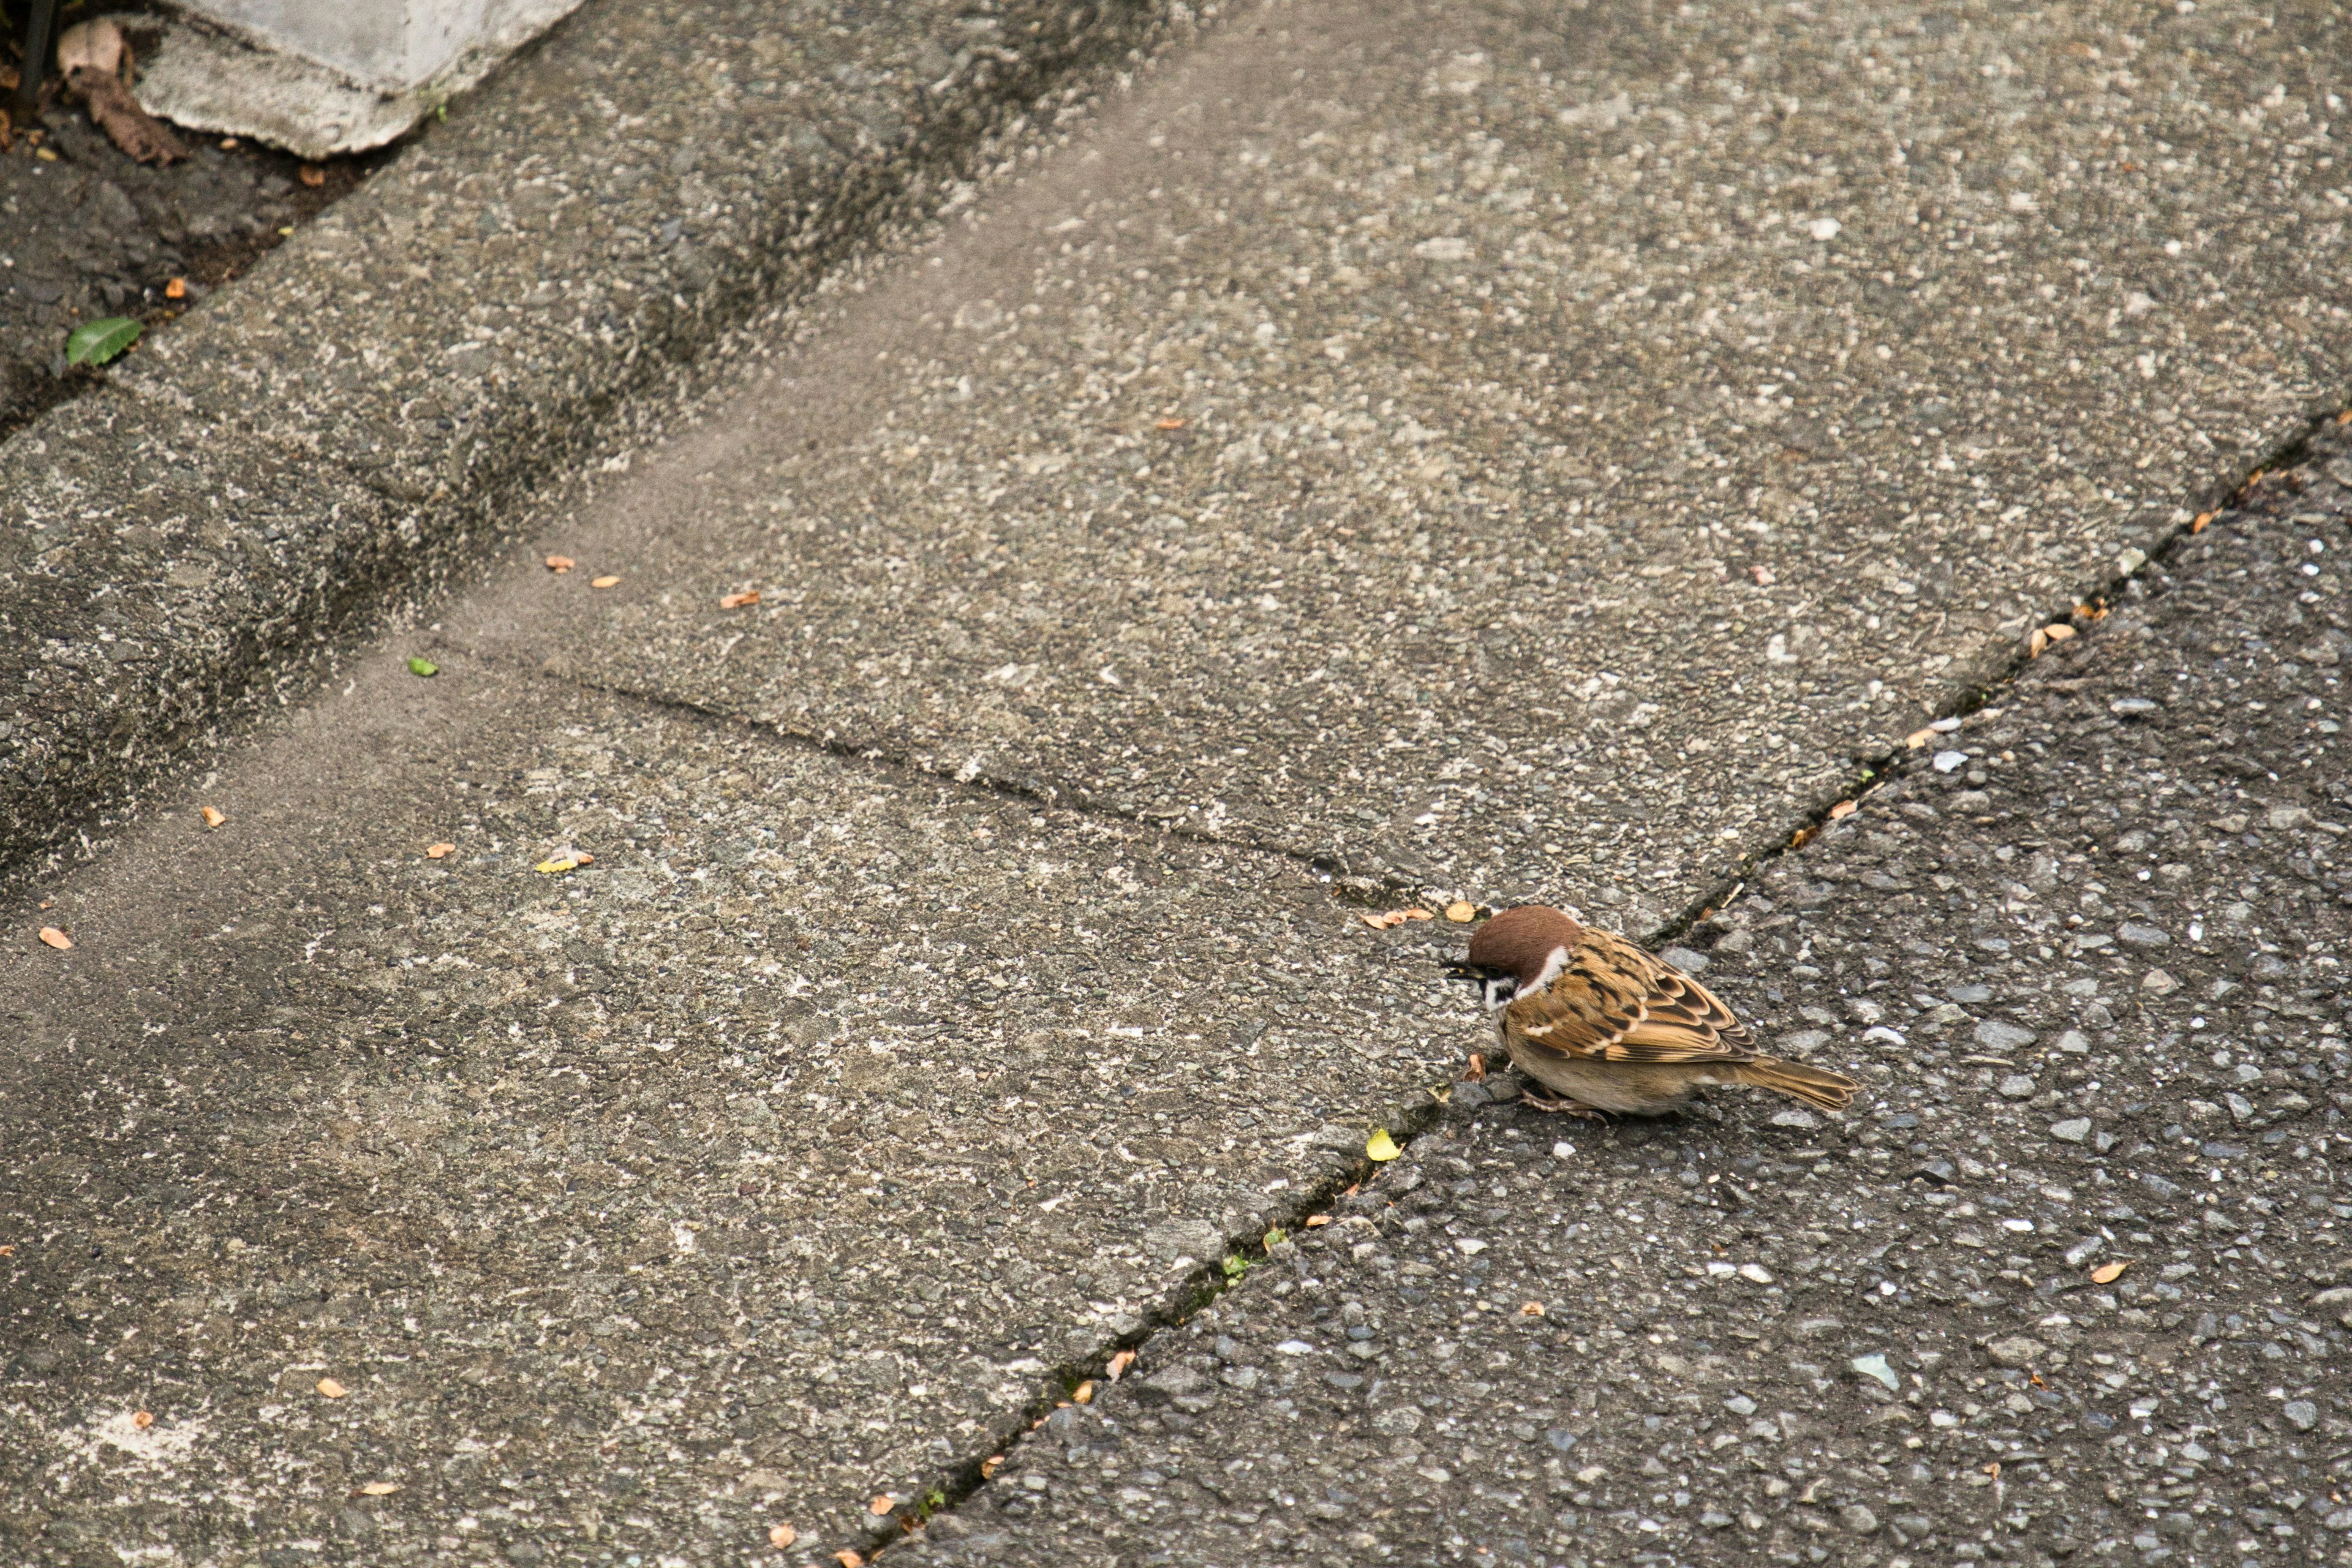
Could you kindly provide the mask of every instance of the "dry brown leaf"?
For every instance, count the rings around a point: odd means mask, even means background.
[[[1367,913],[1360,917],[1366,925],[1376,931],[1386,929],[1387,921],[1385,915]]]
[[[606,574],[591,579],[591,587],[596,589],[609,589],[617,585],[623,580],[618,574]]]
[[[429,858],[438,859],[447,857],[455,852],[457,847],[452,843],[441,842],[428,846],[424,854]]]
[[[895,1506],[895,1500],[891,1495],[887,1493],[876,1496],[869,1504],[869,1513],[877,1517],[889,1513]]]
[[[1801,847],[1817,836],[1818,828],[1809,826],[1798,829],[1792,834],[1789,844],[1791,848]]]
[[[15,1247],[13,1244],[0,1245],[0,1257],[9,1257],[14,1255]]]
[[[345,1396],[348,1391],[341,1383],[330,1376],[317,1381],[316,1389],[320,1395],[330,1399],[338,1399]]]
[[[1125,1349],[1117,1352],[1110,1358],[1107,1370],[1108,1378],[1114,1383],[1119,1380],[1137,1357],[1133,1349]]]
[[[983,1459],[981,1466],[981,1474],[983,1479],[991,1479],[1003,1462],[1003,1458],[1001,1454],[989,1457]]]
[[[1093,1399],[1096,1390],[1096,1384],[1092,1380],[1082,1381],[1072,1392],[1071,1397],[1073,1403],[1080,1405],[1089,1404]]]
[[[757,589],[723,595],[719,601],[721,609],[732,609],[758,604],[761,600],[761,594]]]
[[[864,1568],[865,1558],[855,1550],[845,1548],[836,1552],[834,1555],[835,1561],[844,1568]]]
[[[155,1419],[152,1412],[142,1409],[134,1413],[131,1418],[131,1423],[135,1428],[143,1430],[152,1426]]]
[[[75,944],[63,931],[54,927],[42,927],[38,932],[39,940],[46,944],[59,951],[70,950]]]
[[[1412,907],[1397,912],[1403,921],[1432,921],[1434,917],[1431,910],[1418,907]]]
[[[1539,1301],[1529,1301],[1523,1304],[1519,1310],[1519,1315],[1529,1317],[1542,1317],[1547,1315],[1545,1306]]]
[[[168,300],[178,300],[185,298],[187,293],[187,283],[184,277],[174,277],[167,281],[164,289],[164,295]]]
[[[1455,923],[1466,923],[1475,920],[1477,907],[1466,900],[1455,900],[1448,905],[1444,912],[1447,920]]]
[[[1906,744],[1907,748],[1915,750],[1924,747],[1934,740],[1937,732],[1931,728],[1923,728],[1913,732],[1906,737]]]
[[[2093,1282],[2102,1285],[2111,1283],[2121,1277],[2128,1267],[2128,1260],[2118,1260],[2107,1263],[2092,1271],[2090,1277]]]
[[[1307,1217],[1303,1223],[1305,1228],[1316,1228],[1328,1226],[1333,1222],[1328,1215],[1314,1215]]]
[[[298,169],[298,179],[305,187],[317,188],[322,186],[325,182],[325,171],[318,165],[305,164]]]
[[[768,1538],[772,1546],[780,1550],[791,1547],[797,1541],[797,1531],[790,1523],[780,1522],[772,1526],[768,1532]]]
[[[545,565],[551,572],[561,574],[573,570],[576,564],[575,559],[561,554],[550,554],[545,559]]]
[[[2105,605],[2098,603],[2084,603],[2076,605],[2074,613],[2077,617],[2095,623],[2104,618],[2110,611]]]
[[[2028,658],[2038,658],[2045,652],[2049,642],[2046,628],[2036,628],[2030,635],[2028,647]]]
[[[2054,643],[2071,639],[2077,635],[2073,626],[2063,623],[2053,623],[2042,629],[2049,641]]]
[[[1841,801],[1832,805],[1828,814],[1831,820],[1840,820],[1853,814],[1857,808],[1856,803],[1851,799]]]
[[[388,1481],[379,1480],[367,1483],[358,1489],[359,1494],[370,1497],[380,1497],[391,1495],[399,1489],[399,1484]]]
[[[1170,416],[1161,418],[1156,422],[1155,428],[1164,431],[1171,431],[1183,428],[1187,422],[1181,417]]]
[[[226,815],[215,807],[207,805],[201,808],[200,816],[205,826],[209,828],[216,828],[224,825],[226,820]]]

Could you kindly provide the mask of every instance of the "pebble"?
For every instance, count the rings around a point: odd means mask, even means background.
[[[2011,1369],[2025,1369],[2048,1353],[2046,1345],[2026,1335],[2012,1335],[1991,1341],[1986,1347],[1988,1354],[1996,1365]]]
[[[1944,994],[1951,1002],[1966,1005],[1979,1005],[1992,1000],[1995,992],[1989,986],[1978,984],[1958,984],[1948,988]]]
[[[1893,1370],[1885,1355],[1879,1352],[1853,1358],[1849,1363],[1851,1369],[1858,1373],[1874,1380],[1892,1392],[1900,1392],[1900,1380],[1898,1374]]]
[[[2127,946],[2145,948],[2153,948],[2170,945],[2171,938],[2168,932],[2158,927],[2136,922],[2125,922],[2118,929],[2116,935],[2118,940]]]
[[[2082,1143],[2087,1139],[2092,1124],[2088,1119],[2077,1117],[2061,1121],[2051,1125],[2049,1129],[2050,1135],[2060,1141],[2072,1143]]]
[[[2179,989],[2180,984],[2176,978],[2162,969],[2151,969],[2143,977],[2140,983],[2140,989],[2144,992],[2159,995],[2168,994]]]
[[[2296,1430],[2306,1432],[2314,1428],[2318,1422],[2318,1412],[2314,1401],[2297,1399],[2289,1401],[2282,1407],[2282,1415]]]
[[[2004,1098],[2011,1100],[2030,1100],[2036,1091],[2035,1082],[2031,1077],[2021,1074],[2012,1074],[2002,1079],[1998,1085],[1998,1092]]]
[[[1754,1415],[1759,1408],[1757,1402],[1745,1394],[1737,1394],[1724,1401],[1724,1406],[1733,1414],[1744,1417]]]
[[[2336,1287],[2320,1292],[2313,1297],[2310,1303],[2315,1311],[2324,1317],[2332,1317],[2345,1327],[2352,1328],[2352,1287]]]
[[[1856,1535],[1868,1535],[1879,1530],[1879,1521],[1874,1513],[1866,1506],[1858,1503],[1847,1505],[1840,1510],[1840,1521],[1847,1531]]]
[[[1965,752],[1954,750],[1948,750],[1937,752],[1932,760],[1932,766],[1939,773],[1949,773],[1965,764],[1968,760]]]
[[[1811,1130],[1818,1128],[1821,1124],[1819,1118],[1811,1112],[1801,1108],[1790,1107],[1778,1111],[1770,1119],[1770,1125],[1797,1130]]]
[[[1747,1263],[1739,1266],[1737,1272],[1740,1278],[1759,1285],[1771,1285],[1774,1277],[1762,1266],[1755,1263]]]
[[[1699,974],[1708,967],[1711,961],[1708,955],[1687,947],[1676,945],[1664,950],[1658,956],[1665,962],[1692,975]]]
[[[2015,1049],[2032,1044],[2036,1037],[2032,1031],[2000,1020],[1985,1020],[1978,1024],[1972,1036],[1975,1044],[1992,1051],[2004,1051]]]

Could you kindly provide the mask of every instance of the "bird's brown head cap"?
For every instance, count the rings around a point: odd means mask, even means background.
[[[1474,935],[1469,945],[1468,964],[1474,969],[1511,974],[1523,987],[1541,978],[1556,949],[1575,944],[1583,931],[1579,922],[1559,909],[1541,905],[1525,905],[1501,911],[1486,922]]]

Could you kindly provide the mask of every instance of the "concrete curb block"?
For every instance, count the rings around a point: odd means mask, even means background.
[[[754,0],[703,0],[648,12],[593,0],[388,169],[119,368],[100,393],[50,413],[0,448],[0,867],[16,867],[88,835],[222,726],[314,680],[341,637],[431,588],[508,531],[510,510],[546,476],[627,452],[634,431],[696,384],[696,362],[759,310],[806,290],[850,248],[896,217],[945,200],[973,156],[1049,92],[1074,105],[1090,72],[1134,58],[1192,25],[1194,13],[1168,0],[1009,0],[987,10],[918,5],[772,6]]]

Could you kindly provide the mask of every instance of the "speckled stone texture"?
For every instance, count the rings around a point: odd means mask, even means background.
[[[274,705],[316,682],[320,650],[436,590],[511,531],[530,488],[624,454],[669,418],[748,319],[814,284],[866,237],[948,199],[950,186],[1019,141],[1024,110],[1073,113],[1110,68],[1165,38],[1171,14],[1142,0],[1090,5],[794,5],[707,0],[682,7],[590,4],[241,280],[147,339],[84,402],[36,420],[0,458],[0,866],[106,835],[144,784],[191,761],[190,735]],[[129,616],[148,632],[147,658],[125,663],[104,639],[111,616]],[[396,542],[349,525],[351,490],[400,521]],[[199,513],[183,506],[176,478],[193,463],[211,483]],[[307,491],[288,518],[282,489],[247,480],[293,468]],[[71,452],[73,504],[60,509],[56,464]],[[57,670],[113,665],[60,694]]]
[[[1766,1098],[1726,1094],[1688,1120],[1601,1128],[1486,1102],[1508,1083],[1461,1084],[1443,1124],[1189,1323],[1152,1339],[1121,1381],[1052,1413],[973,1498],[887,1561],[945,1564],[1822,1563],[2142,1561],[2240,1565],[2347,1561],[2352,1410],[2352,1187],[2347,1187],[2352,799],[2342,733],[2352,446],[2331,426],[2315,452],[2145,575],[2096,630],[2063,647],[1687,938],[1706,978],[1780,1049],[1851,1070],[1868,1083],[1853,1115],[1829,1120]]]
[[[1411,891],[1567,898],[1641,928],[1690,905],[2008,656],[2032,624],[2069,608],[2246,472],[2345,382],[2340,175],[2324,124],[2343,23],[2331,12],[1843,5],[1783,10],[1297,4],[1217,28],[1006,190],[957,211],[937,247],[809,325],[807,341],[668,456],[648,458],[555,538],[630,578],[610,596],[551,583],[570,616],[518,655],[562,657],[580,675],[1195,832],[1301,851]],[[757,609],[722,614],[720,595],[752,588]]]

